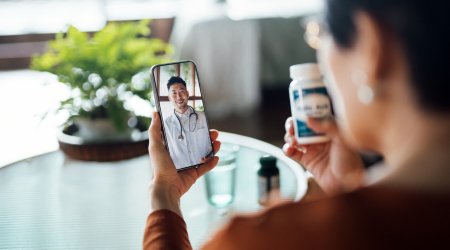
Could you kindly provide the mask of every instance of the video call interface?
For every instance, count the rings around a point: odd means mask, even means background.
[[[204,106],[195,64],[191,62],[181,62],[154,67],[152,72],[159,102],[159,108],[161,113],[164,130],[165,138],[170,155],[177,169],[179,170],[199,165],[209,160],[213,153],[205,112]]]

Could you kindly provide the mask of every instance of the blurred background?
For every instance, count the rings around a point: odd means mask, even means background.
[[[29,69],[31,58],[35,55],[44,53],[57,33],[66,31],[70,24],[79,30],[93,36],[109,23],[135,21],[150,19],[151,34],[143,37],[149,39],[158,39],[171,45],[170,60],[193,60],[197,65],[205,103],[212,128],[254,137],[279,146],[283,143],[284,121],[290,114],[288,87],[290,82],[289,65],[315,61],[314,44],[305,43],[305,31],[313,18],[321,13],[322,0],[113,0],[0,0],[0,166],[34,155],[55,150],[59,146],[56,137],[58,126],[67,120],[67,116],[52,114],[42,118],[45,113],[60,106],[60,101],[70,92],[65,85],[60,84],[57,77],[49,73]]]

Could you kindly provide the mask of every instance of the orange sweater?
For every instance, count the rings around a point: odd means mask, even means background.
[[[429,195],[418,193],[412,193],[379,187],[369,187],[347,194],[306,203],[293,203],[281,205],[252,216],[237,216],[208,242],[204,245],[204,249],[306,249],[441,249],[450,247],[450,195]],[[191,249],[184,221],[176,214],[167,210],[158,210],[149,215],[144,238],[144,249]]]

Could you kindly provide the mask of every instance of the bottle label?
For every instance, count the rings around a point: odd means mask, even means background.
[[[324,134],[315,133],[314,131],[307,127],[306,121],[307,117],[320,118],[325,117],[331,114],[331,104],[325,87],[318,87],[314,88],[302,89],[298,90],[298,89],[293,90],[294,109],[294,113],[293,115],[296,123],[297,131],[297,135],[300,137],[306,137],[311,136],[322,135]]]

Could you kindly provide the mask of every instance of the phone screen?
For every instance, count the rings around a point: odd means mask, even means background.
[[[162,64],[153,66],[151,71],[155,103],[161,118],[165,143],[174,164],[177,170],[181,170],[197,166],[209,160],[214,154],[210,137],[208,124],[205,112],[205,105],[203,101],[196,65],[191,61],[185,61],[166,64]]]

